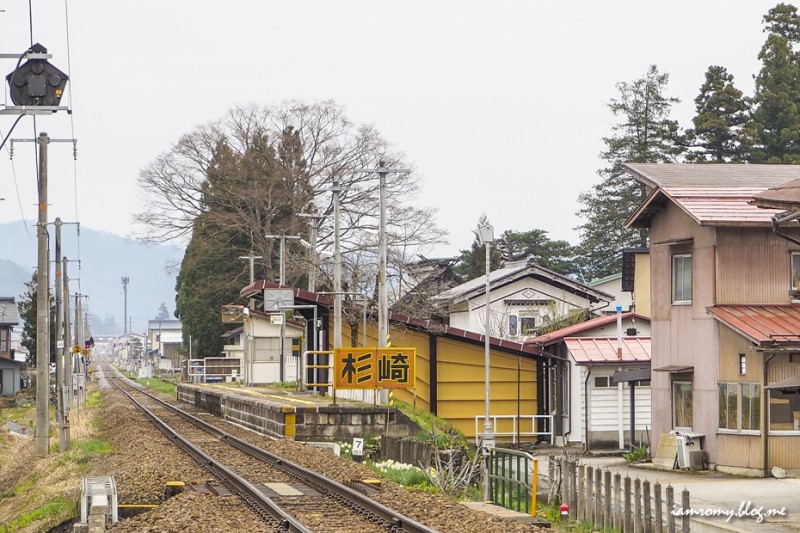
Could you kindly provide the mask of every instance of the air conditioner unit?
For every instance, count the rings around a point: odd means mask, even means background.
[[[691,436],[678,434],[676,435],[677,455],[676,461],[679,469],[688,469],[691,467],[690,452],[695,451],[699,451],[701,450],[698,438],[693,440]]]

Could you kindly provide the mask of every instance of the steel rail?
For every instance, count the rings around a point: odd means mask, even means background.
[[[155,424],[157,428],[195,460],[200,465],[210,472],[255,511],[262,518],[270,517],[279,522],[279,531],[285,531],[289,533],[313,533],[310,530],[281,508],[248,481],[217,462],[175,431],[167,424],[113,381],[120,378],[111,378],[111,383],[131,401],[150,420]],[[175,408],[144,391],[139,391],[153,399],[175,410]]]
[[[343,503],[348,504],[354,504],[381,521],[385,523],[388,531],[411,533],[437,533],[435,530],[397,512],[366,496],[342,484],[332,480],[322,475],[260,448],[225,432],[143,390],[139,391],[198,427],[245,453],[263,461],[267,462],[303,483],[311,486],[320,491],[329,493]]]

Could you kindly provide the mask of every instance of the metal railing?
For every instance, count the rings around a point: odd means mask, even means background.
[[[536,509],[537,482],[538,478],[538,460],[526,452],[500,448],[489,448],[489,469],[490,495],[492,502],[506,508],[533,515]]]
[[[210,357],[202,359],[191,359],[187,360],[187,373],[190,378],[203,382],[226,381],[238,379],[242,377],[242,358],[234,357],[228,357],[214,358]]]
[[[492,433],[495,438],[511,437],[511,442],[516,443],[518,438],[538,436],[549,436],[549,440],[552,446],[554,442],[553,425],[553,415],[494,415],[490,417],[492,429]],[[476,442],[481,443],[483,435],[483,425],[484,416],[480,415],[475,417],[475,426]],[[502,431],[498,430],[498,421],[511,420],[511,431]],[[547,431],[536,431],[536,425],[538,420],[545,420]],[[523,430],[523,422],[530,422],[530,430]]]

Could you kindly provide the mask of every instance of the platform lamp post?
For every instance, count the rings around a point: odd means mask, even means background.
[[[485,293],[486,297],[485,304],[486,309],[484,329],[485,405],[484,430],[482,450],[485,459],[483,476],[484,492],[484,500],[488,501],[490,496],[489,459],[489,449],[495,445],[490,416],[490,354],[491,316],[490,306],[491,302],[490,293],[491,244],[494,240],[493,226],[488,224],[478,227],[476,232],[481,244],[485,245]]]

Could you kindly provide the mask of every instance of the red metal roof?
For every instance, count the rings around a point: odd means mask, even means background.
[[[524,344],[547,345],[552,344],[570,336],[604,326],[616,322],[616,314],[608,314],[573,325],[542,335],[526,340]],[[650,318],[634,312],[624,312],[622,316],[623,321],[631,317],[649,322]]]
[[[617,347],[617,338],[574,337],[565,339],[565,343],[576,364],[607,364],[630,363],[651,363],[651,337],[626,337],[621,339],[622,358],[618,358]]]
[[[790,305],[719,305],[706,308],[713,317],[740,334],[759,344],[772,343],[785,344],[800,343],[800,305]]]

